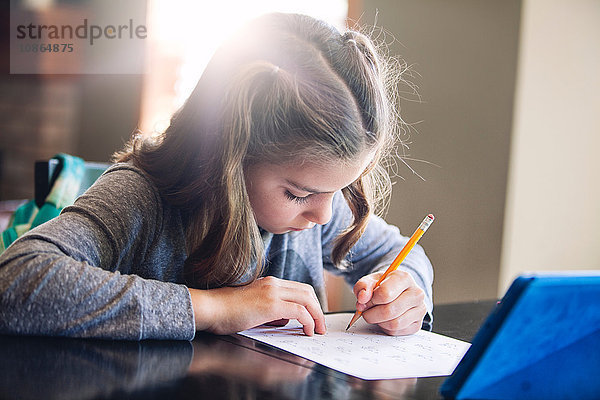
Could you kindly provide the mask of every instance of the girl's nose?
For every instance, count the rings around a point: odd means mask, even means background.
[[[316,224],[323,225],[329,222],[332,216],[332,207],[333,195],[332,197],[322,201],[320,201],[313,205],[309,209],[304,212],[304,217],[310,221]]]

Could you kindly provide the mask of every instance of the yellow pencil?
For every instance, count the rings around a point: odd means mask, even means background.
[[[382,281],[402,263],[407,255],[429,227],[434,220],[434,216],[430,214],[424,218],[424,219],[416,231],[412,235],[409,240],[385,272],[376,283],[373,289],[374,290],[380,285]],[[351,320],[346,329],[347,330],[359,319],[363,312],[357,310]]]

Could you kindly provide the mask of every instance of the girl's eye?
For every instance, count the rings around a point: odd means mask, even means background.
[[[308,200],[308,196],[304,197],[301,197],[293,195],[292,193],[286,190],[285,192],[285,196],[290,200],[295,202],[299,204],[303,204],[304,203]]]

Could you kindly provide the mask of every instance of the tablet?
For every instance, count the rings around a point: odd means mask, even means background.
[[[600,399],[600,304],[600,271],[571,272],[565,273],[539,274],[522,275],[514,281],[502,299],[488,317],[472,341],[472,345],[450,377],[445,380],[439,392],[446,398],[465,399]]]

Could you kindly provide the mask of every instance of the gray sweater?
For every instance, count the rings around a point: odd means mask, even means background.
[[[156,186],[143,171],[128,164],[116,164],[108,169],[94,185],[56,218],[32,230],[13,243],[0,257],[0,334],[46,335],[140,340],[145,339],[192,339],[195,334],[194,314],[189,293],[183,282],[183,265],[186,258],[184,223],[180,211],[163,201]],[[371,219],[364,234],[347,257],[348,265],[345,269],[337,269],[331,261],[330,255],[334,239],[348,224],[352,214],[339,193],[334,197],[333,216],[329,223],[309,230],[278,235],[264,233],[267,264],[264,274],[312,284],[322,305],[327,305],[323,269],[343,276],[350,285],[366,274],[388,266],[407,240],[396,228],[375,217]],[[422,248],[416,246],[400,267],[412,275],[427,296],[428,315],[425,321],[431,321],[433,270]]]

